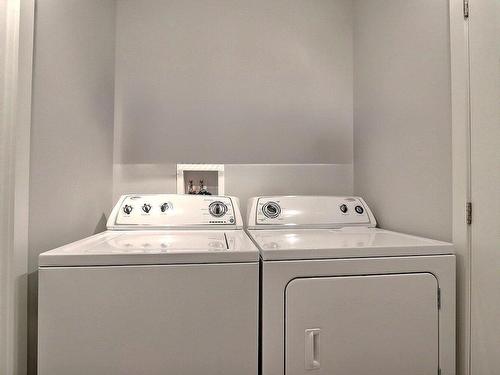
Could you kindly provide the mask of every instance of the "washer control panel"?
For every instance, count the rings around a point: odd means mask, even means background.
[[[270,197],[260,197],[252,198],[249,203],[249,219],[248,224],[249,228],[255,228],[267,226],[294,226],[336,228],[351,226],[359,226],[374,227],[376,224],[375,218],[362,198],[358,197],[312,196],[272,196]]]
[[[108,229],[137,229],[154,227],[159,228],[169,227],[178,228],[226,226],[241,226],[242,222],[236,198],[225,196],[158,194],[145,194],[143,195],[126,195],[121,197],[112,212],[108,221]]]

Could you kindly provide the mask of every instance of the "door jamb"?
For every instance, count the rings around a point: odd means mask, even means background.
[[[0,118],[3,136],[1,140],[6,171],[1,175],[4,188],[2,198],[5,204],[5,209],[2,213],[5,219],[2,226],[6,234],[6,246],[2,250],[4,288],[2,298],[2,312],[5,318],[1,328],[4,333],[0,347],[1,351],[0,356],[4,359],[0,369],[3,374],[27,374],[27,296],[29,195],[31,108],[35,9],[35,0],[7,0],[6,5],[5,81],[1,88],[5,106],[4,115]]]
[[[464,17],[464,0],[450,0],[450,53],[451,75],[452,125],[452,230],[457,259],[457,373],[461,375],[470,375],[470,267],[471,263],[470,228],[466,221],[466,204],[471,200],[470,187],[470,112],[469,89],[469,51],[468,44],[469,20]]]

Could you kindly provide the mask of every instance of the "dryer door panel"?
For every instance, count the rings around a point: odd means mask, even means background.
[[[337,375],[371,375],[375,374],[394,375],[408,374],[417,375],[435,375],[438,370],[438,329],[437,280],[432,274],[426,273],[385,275],[305,278],[292,280],[286,288],[285,311],[285,374],[290,375],[306,374]]]

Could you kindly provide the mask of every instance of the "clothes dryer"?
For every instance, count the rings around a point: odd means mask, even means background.
[[[248,232],[260,250],[262,262],[261,275],[261,331],[262,375],[299,375],[303,374],[342,375],[417,375],[455,375],[455,258],[452,244],[376,228],[376,220],[366,202],[358,197],[280,196],[264,196],[250,199],[248,209]]]

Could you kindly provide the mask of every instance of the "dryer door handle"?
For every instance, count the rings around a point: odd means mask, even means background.
[[[320,328],[314,328],[312,329],[305,329],[305,370],[314,370],[320,368]]]

